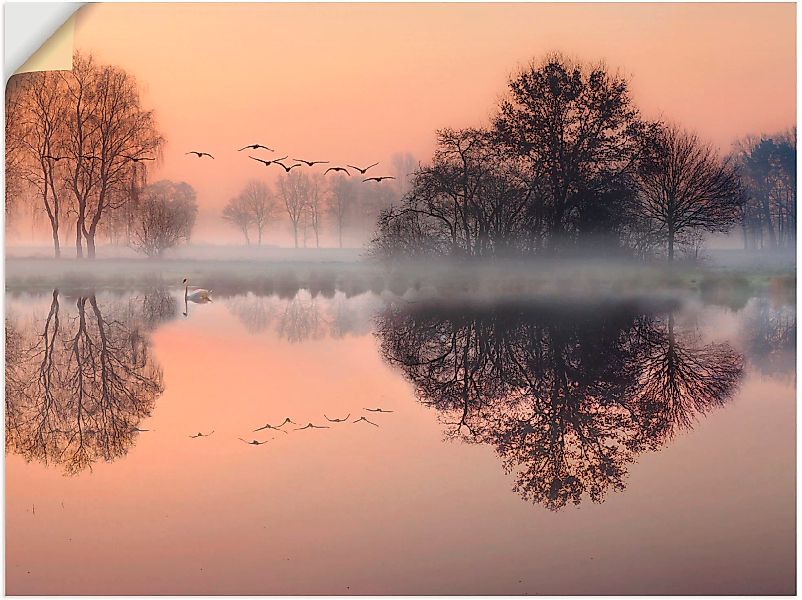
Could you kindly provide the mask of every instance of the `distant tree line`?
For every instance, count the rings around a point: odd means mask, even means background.
[[[384,183],[362,183],[361,178],[336,174],[327,176],[317,173],[311,174],[295,171],[281,176],[272,184],[258,180],[248,181],[238,194],[227,202],[222,211],[222,218],[242,233],[245,243],[261,245],[269,227],[289,225],[295,247],[320,247],[322,232],[326,231],[336,239],[338,247],[342,248],[344,237],[360,237],[373,230],[379,214],[397,205],[407,189],[407,176],[413,172],[417,164],[410,153],[395,153],[391,160],[390,169],[396,180]]]
[[[734,157],[739,167],[745,193],[745,200],[742,208],[741,223],[745,249],[793,247],[795,243],[796,223],[796,131],[788,133],[741,140],[736,145]]]
[[[409,191],[401,203],[382,212],[370,251],[379,258],[437,256],[480,258],[507,255],[543,255],[603,249],[606,253],[647,257],[663,253],[672,261],[677,247],[697,247],[704,232],[726,232],[741,222],[747,231],[785,232],[782,239],[788,241],[795,212],[794,174],[795,141],[782,145],[764,140],[740,155],[722,157],[709,145],[676,125],[644,120],[632,100],[627,80],[599,65],[587,66],[554,54],[538,65],[533,63],[512,78],[488,128],[440,129],[433,159],[414,173]],[[768,143],[772,158],[760,158],[760,168],[750,166],[749,157]]]
[[[61,240],[67,228],[73,231],[77,258],[95,258],[98,239],[102,233],[113,241],[126,243],[150,255],[159,255],[168,247],[189,236],[195,215],[194,194],[183,187],[165,183],[149,190],[147,183],[147,167],[158,159],[165,141],[158,129],[153,111],[143,108],[135,78],[118,67],[100,64],[91,56],[75,53],[72,70],[25,73],[13,77],[8,86],[6,102],[7,211],[23,203],[46,214],[51,231],[55,258],[61,256]],[[162,223],[174,232],[156,234],[154,227]],[[181,187],[181,198],[168,197],[171,191],[177,191]]]

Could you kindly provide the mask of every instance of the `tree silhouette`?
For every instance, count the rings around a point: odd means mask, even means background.
[[[741,215],[742,195],[740,181],[734,165],[728,160],[722,161],[711,147],[703,144],[696,135],[685,132],[674,126],[660,127],[653,135],[650,149],[641,164],[639,175],[639,206],[644,217],[658,223],[667,241],[667,254],[669,262],[674,259],[674,248],[677,237],[697,229],[711,232],[727,232]]]
[[[74,313],[63,315],[59,291],[54,290],[47,318],[21,327],[13,326],[12,353],[6,387],[7,410],[12,417],[6,424],[6,450],[22,455],[26,460],[61,465],[67,474],[74,474],[92,466],[98,460],[111,461],[125,454],[134,442],[138,423],[151,413],[156,399],[163,391],[161,370],[152,360],[147,339],[136,324],[128,319],[122,310],[111,310],[112,316],[105,315],[94,294],[77,298]]]
[[[412,382],[420,401],[435,408],[447,426],[447,436],[494,447],[506,471],[515,475],[514,489],[525,499],[556,510],[587,497],[601,503],[609,490],[624,490],[628,467],[642,451],[659,449],[676,431],[690,426],[694,417],[724,403],[734,392],[742,373],[741,357],[727,344],[701,344],[688,332],[677,333],[671,314],[656,316],[627,305],[558,309],[548,306],[522,307],[513,305],[499,308],[458,310],[427,307],[411,310],[392,307],[379,317],[377,330],[383,356]]]

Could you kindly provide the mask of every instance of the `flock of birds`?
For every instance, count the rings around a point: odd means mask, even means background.
[[[267,166],[274,164],[284,169],[287,174],[293,169],[305,165],[309,167],[319,164],[331,164],[327,161],[292,158],[296,162],[291,165],[286,165],[281,161],[286,160],[288,156],[268,160],[248,155],[251,159]],[[380,164],[378,161],[363,168],[355,165],[337,166],[331,166],[325,170],[324,175],[330,172],[341,172],[351,177],[350,168],[365,176],[368,170]],[[270,152],[276,152],[272,148],[258,143],[254,143],[241,148],[237,151],[265,149]],[[125,159],[135,163],[146,161],[156,161],[155,157],[123,155]],[[363,182],[375,181],[379,183],[385,180],[394,180],[395,176],[375,176],[364,178]],[[204,157],[215,158],[212,154],[202,151],[193,150],[185,153],[185,155],[194,155],[200,159]],[[57,162],[67,159],[67,156],[60,156],[44,155],[47,159]],[[90,155],[81,155],[81,159],[92,160],[101,160],[100,156]]]
[[[278,158],[266,159],[253,156],[249,154],[249,158],[266,166],[276,165],[284,169],[285,173],[289,173],[292,169],[303,166],[312,167],[319,164],[330,164],[330,161],[318,160],[310,160],[298,158],[293,158],[294,164],[287,165],[282,162],[290,157],[288,155]],[[352,175],[349,169],[359,172],[362,176],[366,175],[368,170],[380,164],[378,161],[365,167],[361,167],[348,164],[344,166],[334,166],[328,167],[324,172],[324,176],[330,172],[340,172],[345,173],[348,177]],[[254,151],[262,149],[271,152],[275,152],[275,150],[262,144],[255,143],[239,148],[238,153],[249,149]],[[185,155],[194,155],[199,159],[206,157],[216,159],[212,154],[204,151],[193,150],[185,153]],[[363,183],[373,181],[379,183],[385,180],[392,180],[396,178],[392,176],[376,176],[363,179]],[[142,160],[154,160],[151,158],[143,159]]]
[[[300,425],[287,416],[282,423],[275,425],[268,423],[254,430],[254,433],[267,430],[277,431],[288,435],[288,431],[283,428],[287,425]],[[292,428],[293,431],[300,431],[310,429],[329,429],[330,425],[317,425],[309,421],[306,425]],[[345,417],[339,418],[331,418],[324,414],[324,418],[330,423],[341,423],[346,422],[350,419],[351,415],[349,412]],[[379,428],[378,424],[368,419],[364,415],[350,422],[354,424],[364,422]],[[237,438],[246,444],[258,446],[268,443],[269,440],[260,441],[255,439],[249,441],[241,437]],[[395,411],[380,408],[364,408],[365,411],[373,413],[391,413]],[[193,439],[197,438],[208,437],[214,434],[214,430],[208,433],[199,432],[188,436]],[[149,430],[141,429],[134,430],[142,432]]]
[[[252,160],[257,161],[267,166],[274,164],[284,169],[287,174],[293,169],[305,165],[309,167],[319,164],[331,164],[327,161],[292,158],[296,162],[291,165],[286,165],[281,161],[286,160],[288,156],[268,160],[248,155]],[[324,175],[330,172],[341,172],[351,177],[350,168],[365,176],[368,170],[380,164],[378,161],[363,168],[355,165],[337,166],[331,166],[325,170]],[[146,161],[155,161],[156,157],[123,155],[125,159],[135,163]],[[276,151],[264,145],[256,143],[242,147],[238,151],[263,149],[272,152]],[[363,182],[375,181],[379,183],[385,180],[394,180],[395,176],[375,176],[364,178]],[[185,155],[194,155],[200,159],[204,157],[215,158],[212,154],[202,151],[193,150],[185,153]],[[65,156],[44,155],[47,159],[57,162],[70,158]],[[81,155],[81,159],[92,160],[102,160],[100,156],[91,155]]]

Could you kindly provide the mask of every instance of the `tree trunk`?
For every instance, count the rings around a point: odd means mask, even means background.
[[[298,247],[298,228],[297,223],[293,222],[294,239],[294,243],[296,250]]]
[[[53,239],[54,247],[54,256],[57,260],[61,256],[60,243],[58,232],[58,222],[54,220],[51,220],[52,235]]]
[[[258,230],[258,245],[261,246],[262,240],[262,227],[259,227]]]
[[[93,232],[91,232],[87,235],[86,233],[85,235],[87,247],[87,257],[92,260],[94,260],[96,256],[95,240],[95,236]]]
[[[82,237],[82,226],[79,220],[76,223],[76,259],[83,259],[84,255],[83,256]]]
[[[776,248],[776,238],[770,210],[769,201],[767,196],[761,199],[761,204],[762,210],[769,236],[769,242],[771,248]]]
[[[338,228],[339,248],[341,248],[343,247],[342,238],[342,225],[340,224]]]
[[[673,226],[669,226],[668,235],[668,261],[673,263],[674,257],[674,248],[675,232]]]

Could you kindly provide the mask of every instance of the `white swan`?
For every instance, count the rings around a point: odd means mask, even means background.
[[[188,279],[184,278],[183,283],[185,286],[185,301],[191,301],[195,303],[201,303],[212,302],[211,294],[211,290],[207,290],[202,288],[194,288],[192,292],[189,292]]]

